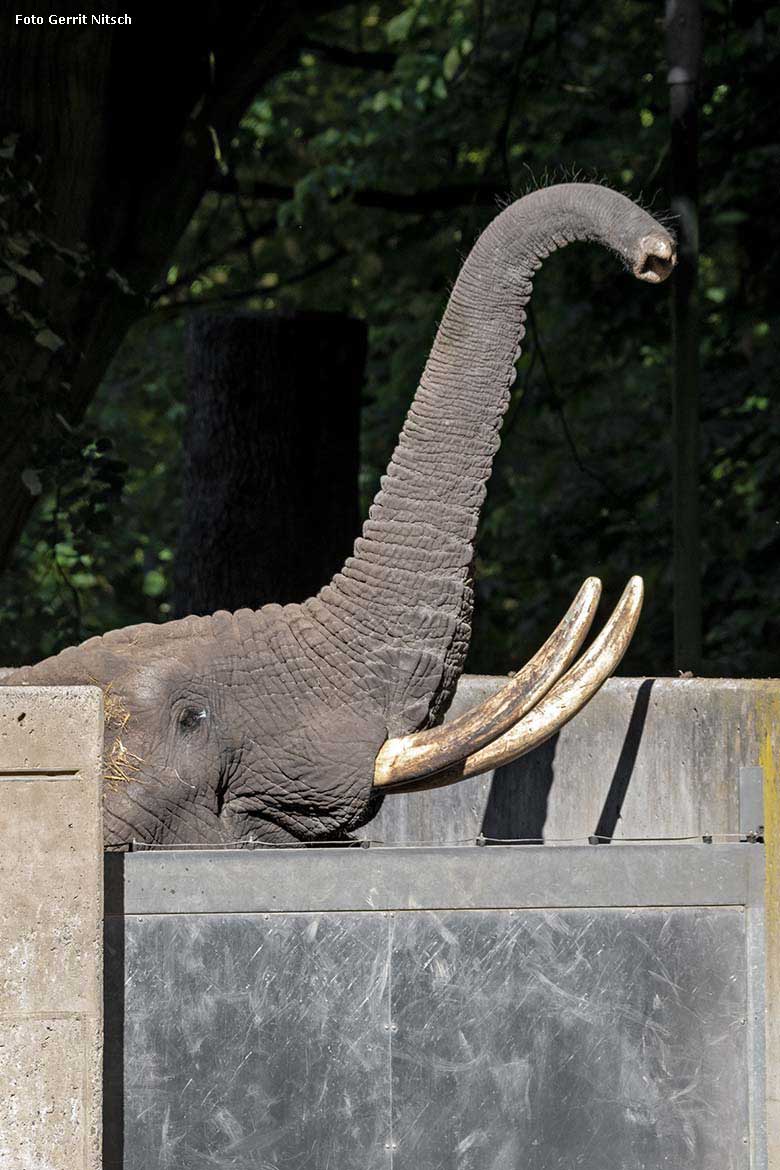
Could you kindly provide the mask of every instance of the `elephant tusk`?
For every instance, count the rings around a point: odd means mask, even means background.
[[[591,626],[601,594],[601,582],[594,576],[585,581],[561,622],[541,648],[507,685],[480,705],[447,724],[387,740],[378,753],[374,773],[374,788],[389,788],[437,774],[500,737],[517,723],[549,691],[575,658]]]
[[[482,749],[470,753],[458,764],[426,780],[422,779],[396,788],[391,791],[409,792],[445,786],[511,763],[549,738],[582,709],[616,668],[626,651],[637,625],[643,601],[643,583],[641,577],[635,576],[630,579],[618,604],[599,635],[586,652],[529,713],[504,734]]]

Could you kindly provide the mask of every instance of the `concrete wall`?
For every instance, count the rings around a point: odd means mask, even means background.
[[[777,732],[772,733],[768,726],[760,759],[764,777],[764,800],[766,864],[765,898],[767,975],[766,985],[767,1097],[768,1170],[780,1170],[780,753],[777,742]],[[780,693],[774,699],[774,726],[780,728]]]
[[[741,768],[761,766],[780,757],[780,680],[681,679],[614,679],[608,681],[587,707],[552,740],[506,769],[431,792],[387,797],[378,816],[360,833],[390,843],[454,842],[484,836],[503,839],[586,840],[592,833],[617,838],[660,838],[736,833],[740,830],[739,785]],[[459,714],[499,688],[505,680],[496,677],[466,676],[461,683],[449,717]]]
[[[101,1164],[102,941],[102,838],[100,780],[103,727],[102,696],[96,688],[31,688],[0,688],[0,1167],[4,1170],[98,1170]]]

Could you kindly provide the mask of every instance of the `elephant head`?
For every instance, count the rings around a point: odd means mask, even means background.
[[[641,580],[632,579],[612,617],[587,653],[575,660],[598,602],[599,582],[588,579],[561,624],[537,655],[492,700],[450,724],[439,726],[463,667],[469,640],[473,598],[471,571],[476,527],[515,370],[534,273],[552,251],[574,241],[596,241],[612,249],[637,278],[653,283],[663,280],[674,266],[674,243],[668,232],[627,198],[599,185],[565,184],[529,193],[499,214],[475,244],[455,284],[402,433],[352,556],[329,584],[305,603],[187,618],[161,626],[140,625],[107,634],[5,676],[3,685],[97,684],[104,690],[107,722],[104,795],[105,842],[111,848],[137,843],[295,842],[339,839],[371,818],[385,793],[450,782],[513,758],[550,735],[582,705],[612,671],[631,637],[641,602]]]

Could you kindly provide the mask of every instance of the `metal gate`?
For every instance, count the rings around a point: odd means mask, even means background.
[[[759,844],[328,849],[141,853],[107,858],[105,1166],[134,1170],[375,1170],[763,1170],[763,849]]]

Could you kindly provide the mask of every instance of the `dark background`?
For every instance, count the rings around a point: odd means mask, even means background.
[[[365,513],[408,407],[451,284],[471,243],[502,202],[540,184],[576,177],[606,182],[668,217],[674,194],[667,42],[662,5],[568,0],[412,0],[348,3],[204,4],[188,14],[134,12],[132,28],[18,29],[4,4],[0,40],[0,312],[4,360],[0,372],[0,547],[4,569],[0,605],[0,663],[32,661],[106,628],[175,615],[177,572],[202,529],[219,558],[218,521],[182,482],[188,320],[205,310],[320,311],[362,319],[367,327],[366,378],[338,432],[359,434],[360,515]],[[672,484],[672,295],[635,285],[607,254],[580,245],[551,260],[537,282],[529,333],[480,530],[471,671],[505,672],[537,648],[587,573],[603,575],[611,601],[632,571],[645,575],[649,601],[623,671],[640,674],[675,672],[673,629]],[[777,674],[780,616],[778,247],[780,4],[707,1],[701,7],[703,56],[694,87],[699,132],[689,141],[691,199],[699,193],[699,373],[702,612],[702,674]],[[284,530],[300,545],[304,525],[329,525],[322,489],[300,490],[311,470],[288,457],[285,474],[257,484],[238,474],[255,547],[263,548],[263,517],[275,518],[274,557],[284,558]],[[314,451],[323,413],[306,409],[306,389],[344,409],[341,343],[303,318],[300,338],[317,331],[316,356],[294,411],[304,451]],[[252,470],[263,455],[242,449],[240,425],[214,433],[218,464]],[[262,394],[274,395],[262,360],[236,356],[236,379],[245,386],[263,365]],[[264,601],[270,575],[244,603]]]

